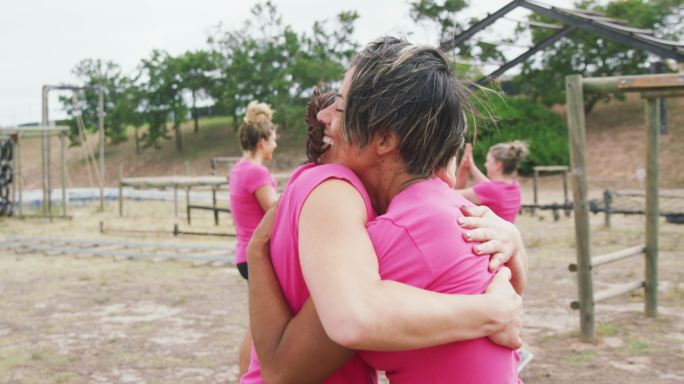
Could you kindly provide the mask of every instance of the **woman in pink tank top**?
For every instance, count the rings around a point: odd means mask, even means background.
[[[528,148],[526,143],[517,140],[507,143],[500,143],[493,146],[488,151],[485,164],[487,176],[481,172],[473,160],[472,151],[472,145],[468,143],[457,172],[457,181],[455,187],[464,197],[475,204],[481,204],[489,207],[500,217],[514,224],[520,210],[521,204],[521,193],[519,184],[515,179],[519,162],[527,156]],[[469,176],[473,178],[475,186],[465,189],[466,183]]]
[[[319,161],[344,165],[308,166],[297,171],[286,188],[277,212],[268,212],[275,220],[264,220],[249,244],[248,256],[253,274],[250,281],[250,320],[260,362],[255,359],[242,383],[262,382],[261,375],[272,381],[317,382],[328,376],[328,382],[374,382],[373,375],[367,375],[367,363],[376,364],[372,357],[355,355],[352,349],[403,350],[420,348],[439,349],[436,345],[474,339],[493,345],[485,336],[511,347],[517,346],[519,339],[506,343],[496,336],[507,325],[491,327],[492,311],[502,308],[489,301],[497,289],[512,291],[506,279],[506,270],[496,276],[487,293],[482,294],[493,276],[488,270],[488,258],[475,258],[465,241],[457,247],[478,270],[477,277],[448,288],[451,282],[438,282],[442,287],[417,282],[431,280],[420,274],[408,279],[392,275],[393,263],[386,260],[405,260],[404,248],[413,255],[447,256],[454,252],[443,248],[422,253],[409,250],[401,236],[392,241],[386,231],[376,239],[369,238],[364,226],[375,214],[371,206],[385,217],[397,212],[392,205],[393,199],[428,182],[441,186],[440,193],[451,191],[444,183],[430,177],[450,163],[461,143],[465,125],[460,104],[463,100],[445,56],[435,48],[412,45],[397,39],[385,38],[373,42],[357,55],[335,103],[320,112],[319,118],[325,125],[325,151]],[[516,288],[523,289],[525,268],[524,250],[518,240],[509,264],[521,278]],[[486,361],[506,359],[509,369],[514,366],[513,351],[497,346],[504,351],[504,356],[477,352],[478,359],[484,359],[480,368],[492,368]],[[453,370],[444,369],[444,377],[417,372],[425,382],[451,382]],[[451,209],[451,231],[444,236],[453,238],[463,230],[454,226],[460,217]],[[497,370],[501,382],[516,382],[515,372]],[[343,381],[346,367],[362,379]],[[436,228],[409,223],[404,226],[424,231]],[[411,84],[414,89],[396,89],[391,86]],[[376,244],[376,240],[389,240],[385,249]],[[269,224],[274,226],[270,246],[268,242]],[[485,383],[483,376],[472,375],[476,382]],[[273,268],[268,261],[269,247],[273,261]],[[419,244],[429,244],[427,235]],[[459,209],[458,199],[451,206]],[[438,212],[437,207],[425,212]],[[429,257],[424,256],[420,268]]]
[[[276,127],[272,122],[272,111],[269,105],[253,101],[248,105],[244,119],[238,131],[238,136],[243,152],[243,156],[231,169],[229,179],[230,202],[231,212],[236,230],[236,243],[235,265],[245,281],[248,277],[246,253],[247,245],[255,229],[263,217],[265,211],[269,209],[278,198],[276,191],[277,183],[263,163],[270,160],[277,145],[276,140]],[[246,372],[249,362],[251,339],[248,330],[243,340],[239,354],[240,376]]]

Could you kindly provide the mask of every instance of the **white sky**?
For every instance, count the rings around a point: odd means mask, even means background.
[[[257,1],[210,0],[0,0],[0,127],[40,120],[40,89],[45,84],[73,83],[75,79],[71,73],[72,68],[81,60],[87,58],[99,58],[116,62],[127,72],[133,71],[141,59],[148,56],[153,49],[163,49],[175,55],[189,50],[206,48],[207,30],[221,22],[225,28],[238,27],[249,15],[249,10]],[[437,30],[435,26],[416,24],[409,18],[409,0],[347,0],[343,1],[273,0],[285,22],[298,31],[310,30],[314,20],[333,20],[336,14],[344,10],[357,10],[360,16],[356,23],[355,37],[361,45],[382,34],[407,35],[411,41],[436,45]],[[468,16],[480,18],[506,4],[507,0],[472,0]],[[510,34],[515,23],[500,20],[486,31],[488,41],[499,39]],[[52,117],[58,115],[57,95],[53,94],[50,100]],[[554,5],[570,7],[573,0],[553,0]],[[520,10],[509,14],[511,18],[522,19],[527,13]]]

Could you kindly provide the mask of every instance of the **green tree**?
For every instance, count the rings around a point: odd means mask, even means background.
[[[158,146],[158,139],[169,139],[166,124],[168,119],[172,119],[176,146],[179,151],[183,150],[182,134],[180,126],[187,109],[183,101],[182,89],[182,79],[180,72],[182,67],[180,59],[171,56],[164,51],[154,50],[150,58],[142,60],[141,68],[143,80],[141,84],[142,96],[141,106],[143,110],[148,129],[147,133],[143,135],[145,142],[144,147]]]
[[[592,33],[578,30],[545,50],[539,60],[525,62],[521,72],[515,79],[516,84],[522,92],[547,105],[563,103],[565,99],[565,76],[571,74],[581,74],[586,77],[594,77],[639,74],[648,73],[650,62],[648,53],[621,44]],[[604,5],[596,0],[585,0],[574,4],[578,8],[601,13],[607,16],[623,20],[631,26],[658,31],[661,37],[676,40],[682,36],[684,5],[680,0],[614,0]],[[589,113],[599,100],[609,100],[613,95],[585,95],[585,110]],[[547,29],[530,29],[533,42],[538,42],[555,32]],[[533,13],[529,18],[534,21],[555,22]],[[527,32],[528,28],[519,28],[519,32]]]
[[[219,106],[231,114],[236,127],[244,107],[252,100],[260,100],[270,104],[277,110],[273,120],[284,129],[297,125],[303,127],[302,118],[306,101],[313,85],[329,85],[341,79],[348,60],[358,47],[351,38],[354,23],[358,18],[357,12],[341,12],[333,23],[324,21],[314,23],[313,32],[298,34],[289,26],[284,24],[274,4],[269,1],[256,4],[251,11],[251,17],[237,29],[225,31],[219,25],[208,41],[216,54],[212,55],[220,74],[210,90],[211,95]]]
[[[438,24],[440,31],[440,41],[449,38],[462,29],[461,23],[457,21],[457,16],[459,12],[468,7],[468,0],[446,0],[442,1],[428,0],[410,1],[410,15],[414,22],[429,21]]]
[[[115,143],[127,140],[126,129],[129,123],[129,111],[121,103],[126,97],[126,90],[132,80],[122,74],[120,66],[114,62],[97,59],[84,59],[75,66],[72,72],[80,81],[80,86],[84,87],[84,91],[78,95],[78,101],[75,107],[71,97],[60,97],[60,101],[67,112],[72,118],[70,125],[70,143],[75,144],[80,143],[80,137],[76,120],[76,110],[80,111],[86,130],[93,132],[97,131],[98,123],[98,92],[101,88],[104,92],[104,109],[106,117],[105,124],[105,136]]]
[[[193,120],[195,133],[199,132],[199,125],[197,109],[197,102],[198,98],[205,98],[213,80],[210,74],[216,69],[215,63],[211,58],[211,53],[203,50],[189,51],[177,58],[179,66],[178,70],[181,80],[181,87],[190,91],[192,100],[191,109],[191,113]]]

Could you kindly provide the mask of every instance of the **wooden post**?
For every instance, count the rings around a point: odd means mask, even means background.
[[[174,184],[174,217],[178,217],[178,185],[176,184]]]
[[[535,206],[538,205],[538,179],[539,173],[537,169],[534,169],[533,186],[533,202]],[[535,211],[533,207],[532,212],[533,215]]]
[[[567,207],[570,203],[568,196],[568,171],[567,169],[563,171],[563,179],[564,199],[564,205]],[[570,209],[565,207],[564,212],[566,217],[570,217]]]
[[[50,185],[50,132],[44,129],[42,137],[42,167],[43,177],[42,181],[43,195],[42,208],[43,214],[51,216]],[[47,128],[49,124],[49,120],[48,99],[49,89],[47,86],[43,86],[42,91],[42,124],[43,128]]]
[[[98,90],[98,120],[99,142],[99,156],[100,190],[100,211],[104,211],[104,186],[105,180],[104,149],[105,143],[104,120],[104,90],[100,87]]]
[[[593,342],[596,338],[594,319],[593,285],[591,271],[590,236],[590,228],[587,195],[587,185],[586,176],[587,172],[585,151],[586,145],[585,118],[584,110],[582,77],[578,75],[566,76],[567,117],[570,147],[570,153],[575,221],[576,245],[580,310],[580,324],[582,339],[586,341]]]
[[[215,226],[219,226],[219,214],[217,209],[216,211],[217,205],[217,201],[216,196],[217,188],[216,186],[212,186],[212,204],[214,215]]]
[[[119,216],[122,217],[123,215],[123,185],[120,179],[118,191],[119,212]]]
[[[66,192],[66,172],[65,143],[65,135],[64,131],[59,133],[60,147],[60,175],[62,187],[62,205],[63,203],[62,211],[62,215],[65,219],[67,216],[67,206],[68,202]]]
[[[191,187],[190,186],[186,187],[186,201],[187,221],[189,226],[191,223],[191,210],[190,205],[191,207],[190,200],[190,191]]]
[[[658,162],[660,122],[660,104],[663,99],[647,99],[645,111],[647,127],[647,137],[646,160],[647,167],[646,188],[646,249],[645,272],[645,310],[646,316],[653,317],[657,316],[658,296],[658,272],[657,268],[658,254],[658,230],[659,208],[658,200],[659,188],[659,166]]]
[[[608,190],[604,190],[603,196],[604,204],[604,224],[606,228],[610,228],[611,226],[611,214],[612,196],[610,191]]]
[[[23,216],[23,207],[22,209],[23,201],[23,178],[22,174],[21,149],[21,133],[17,133],[17,137],[14,150],[15,170],[15,182],[18,194],[18,212],[19,216]]]

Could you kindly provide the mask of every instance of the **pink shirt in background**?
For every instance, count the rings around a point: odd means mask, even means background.
[[[480,200],[480,204],[489,207],[495,213],[502,218],[510,222],[514,223],[520,210],[521,204],[521,192],[519,184],[516,181],[510,184],[499,181],[490,181],[476,184],[473,186],[473,190]]]
[[[246,247],[254,231],[265,214],[254,193],[260,188],[266,185],[271,185],[275,189],[277,185],[275,180],[265,166],[246,160],[241,160],[232,167],[229,178],[230,205],[232,217],[235,224],[237,244],[235,258],[235,264],[246,262]]]
[[[435,292],[459,294],[479,294],[484,292],[493,275],[488,269],[488,257],[475,256],[472,252],[472,245],[462,238],[463,231],[457,223],[457,218],[463,216],[459,207],[473,205],[439,179],[433,179],[412,185],[393,198],[385,214],[368,223],[367,228],[379,260],[379,271],[382,278],[396,281]],[[358,353],[374,368],[385,371],[392,384],[415,383],[462,383],[466,384],[519,383],[516,372],[518,357],[516,352],[492,343],[486,337],[467,341],[408,351],[390,352],[362,351]]]
[[[361,182],[352,171],[341,165],[336,164],[316,165],[308,164],[297,169],[290,179],[281,198],[273,229],[270,245],[272,263],[286,301],[291,311],[295,314],[299,312],[310,295],[302,274],[298,250],[298,226],[300,213],[304,203],[312,191],[320,184],[326,180],[334,178],[346,181],[357,189],[365,204],[369,221],[375,217],[369,198]],[[324,382],[338,384],[349,383],[360,384],[377,382],[377,373],[370,367],[356,354],[341,368]],[[263,383],[259,369],[259,361],[253,347],[249,370],[241,380],[241,384]]]

